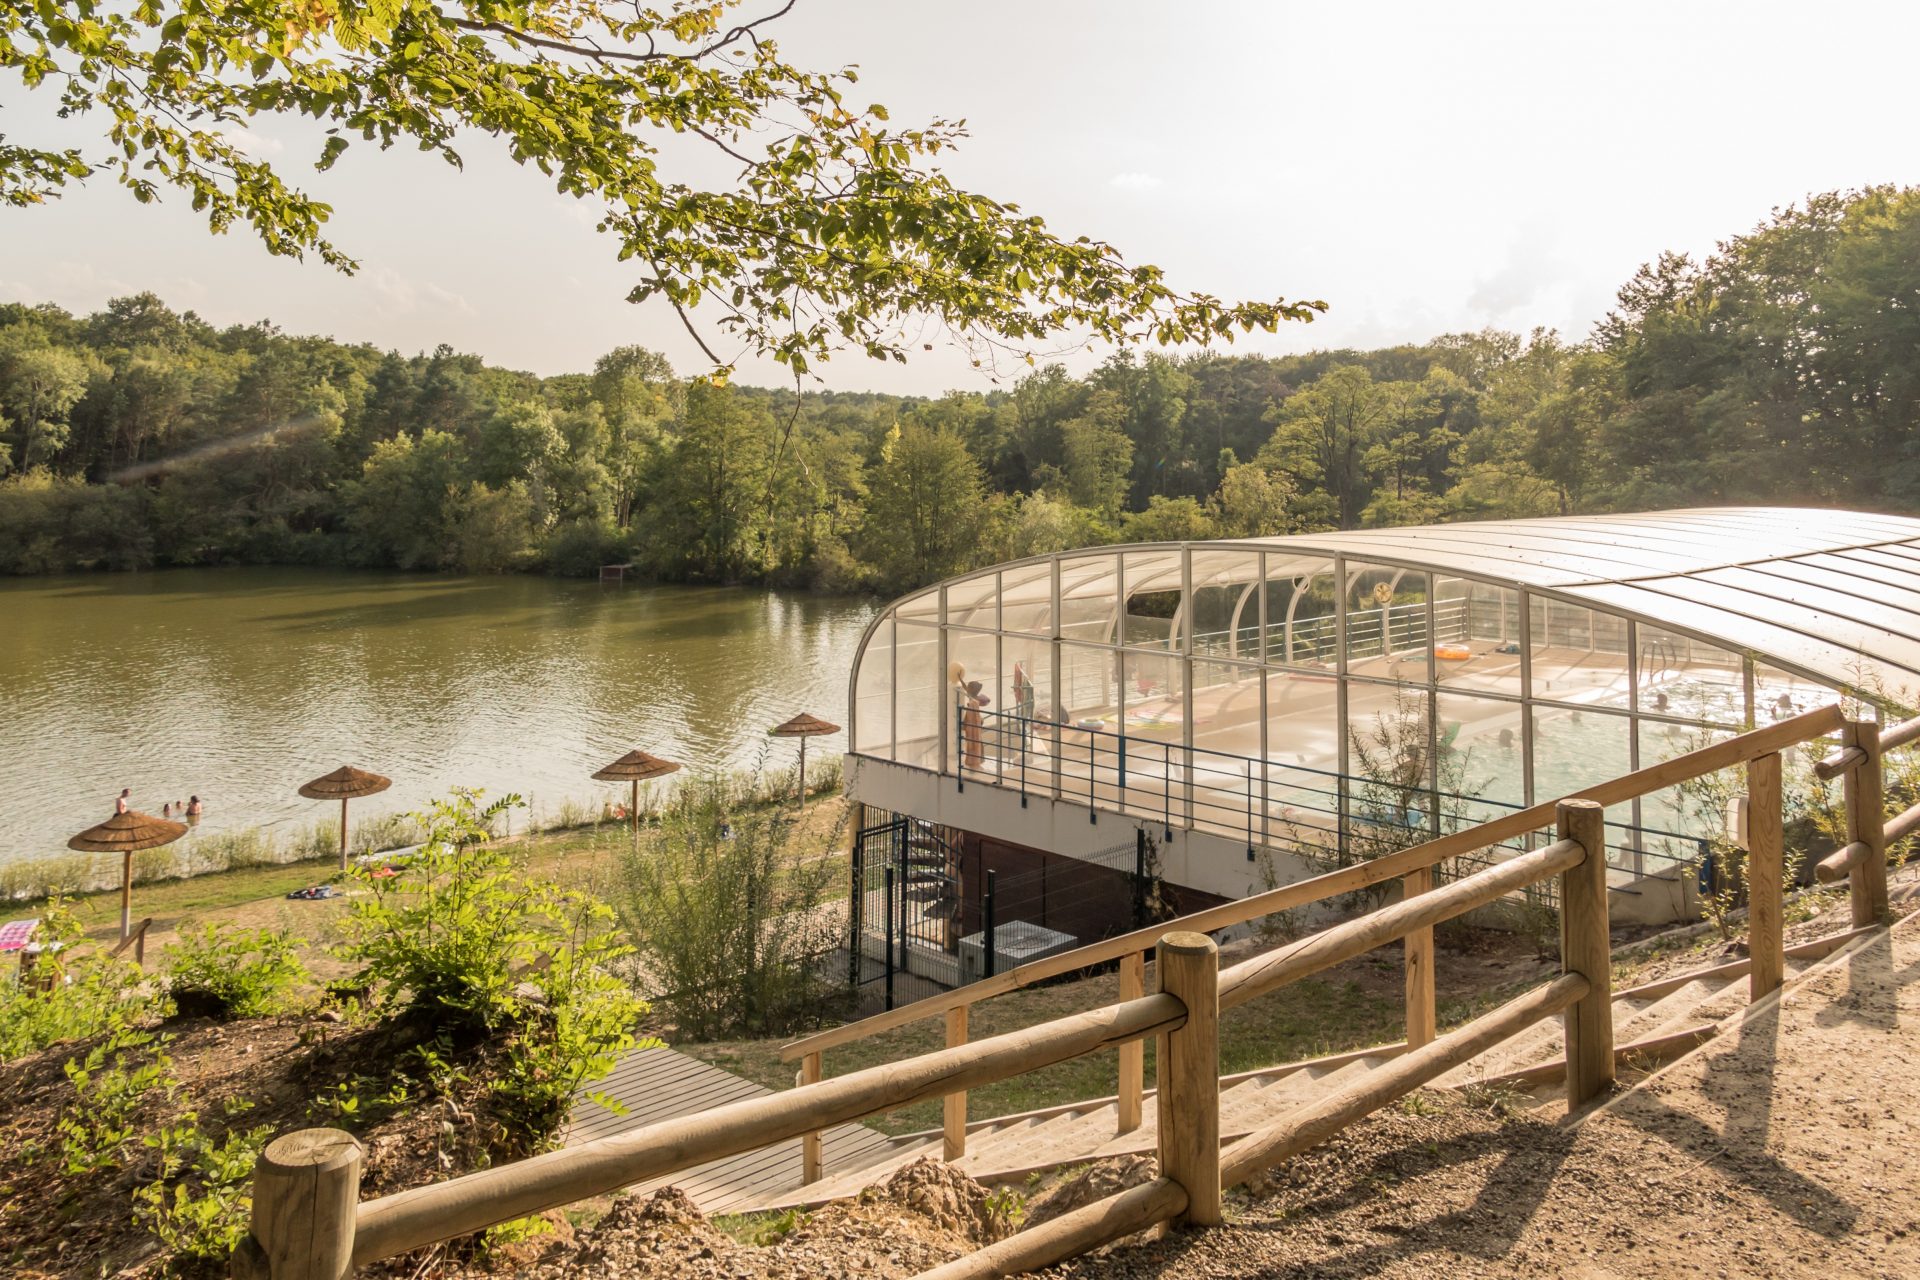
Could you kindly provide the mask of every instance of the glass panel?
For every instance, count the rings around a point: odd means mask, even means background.
[[[1185,702],[1182,675],[1183,661],[1173,657],[1129,652],[1124,659],[1125,731],[1128,735],[1177,742],[1184,740]]]
[[[937,589],[920,592],[904,599],[894,606],[894,615],[899,618],[932,621],[939,621],[939,594]]]
[[[1130,646],[1170,649],[1178,647],[1174,629],[1182,601],[1181,560],[1178,552],[1130,553],[1124,556],[1126,592],[1125,643]]]
[[[1347,562],[1347,652],[1349,673],[1425,684],[1429,678],[1429,643],[1426,617],[1427,575],[1420,571]]]
[[[1049,725],[1053,718],[1057,699],[1053,667],[1053,644],[1049,641],[1021,636],[1007,636],[1002,639],[1001,670],[986,717],[989,733],[1003,761],[1002,776],[1007,782],[1026,785],[1030,790],[1046,789],[1048,765],[1043,761],[1051,740]]]
[[[1441,683],[1461,689],[1520,695],[1522,691],[1518,592],[1512,589],[1465,579],[1441,578],[1436,587],[1436,676]]]
[[[1065,725],[1113,731],[1118,711],[1118,655],[1113,651],[1063,642],[1061,649],[1059,680],[1059,699]]]
[[[1339,760],[1337,678],[1330,676],[1275,670],[1267,675],[1267,802],[1270,815],[1269,837],[1282,841],[1294,840],[1331,848],[1339,809]]]
[[[1104,555],[1063,561],[1061,567],[1061,637],[1097,643],[1117,643],[1115,627],[1118,611],[1118,557]]]
[[[1841,695],[1830,687],[1758,662],[1754,666],[1755,722],[1762,723],[1788,718],[1839,701]]]
[[[1644,796],[1641,801],[1640,832],[1626,832],[1622,843],[1639,845],[1640,853],[1637,863],[1640,874],[1664,874],[1678,862],[1697,863],[1711,847],[1703,842],[1720,839],[1727,829],[1726,801],[1745,792],[1745,770],[1741,766]],[[1738,731],[1643,721],[1638,726],[1642,768],[1733,738]]]
[[[1525,806],[1523,739],[1524,709],[1517,703],[1443,692],[1436,703],[1436,738],[1438,746],[1443,825],[1449,830],[1493,819]]]
[[[1589,709],[1537,705],[1534,710],[1534,799],[1536,803],[1555,800],[1585,788],[1631,772],[1631,720],[1625,715],[1606,714]],[[1606,811],[1609,823],[1628,823],[1631,819],[1631,803],[1613,806]]]
[[[1626,621],[1619,616],[1535,595],[1530,602],[1533,697],[1555,701],[1626,709],[1629,705]]]
[[[1360,857],[1374,857],[1427,840],[1430,832],[1431,780],[1431,696],[1424,688],[1348,681],[1349,756],[1348,851]]]
[[[1329,670],[1336,666],[1336,603],[1331,561],[1268,554],[1266,572],[1267,662],[1279,665],[1316,667]]]
[[[1195,552],[1192,557],[1192,611],[1193,651],[1196,655],[1259,661],[1259,553],[1239,551]]]
[[[961,751],[969,769],[992,768],[999,755],[993,748],[1000,736],[987,727],[998,722],[996,713],[1001,709],[993,693],[998,687],[998,635],[949,630],[947,639],[948,665],[956,714],[948,723],[951,744]],[[962,722],[970,699],[974,699],[976,708],[984,713],[978,723]]]
[[[1052,596],[1052,563],[1043,562],[1002,571],[1001,576],[1001,629],[1009,632],[1018,631],[1046,635],[1052,633],[1054,618]]]
[[[890,760],[893,753],[893,687],[894,621],[889,618],[881,621],[872,632],[860,657],[854,684],[855,723],[850,750]]]
[[[991,572],[950,583],[947,588],[946,613],[946,624],[991,630],[999,627],[998,607],[999,594],[997,574]]]
[[[940,712],[946,684],[939,668],[939,629],[905,621],[896,622],[896,657],[897,685],[895,705],[896,729],[895,760],[927,768],[937,768],[940,760]]]
[[[1743,659],[1739,654],[1660,628],[1644,625],[1638,628],[1640,709],[1682,719],[1730,725],[1747,724]]]

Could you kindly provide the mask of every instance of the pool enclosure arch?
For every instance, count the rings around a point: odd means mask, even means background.
[[[849,682],[849,775],[857,799],[867,761],[872,803],[888,803],[881,780],[902,769],[1041,796],[1188,830],[1221,832],[1254,846],[1340,850],[1386,823],[1437,831],[1565,794],[1847,693],[1893,702],[1920,685],[1920,520],[1857,512],[1779,508],[1729,508],[1472,523],[1087,549],[1030,558],[963,575],[893,602],[868,628]],[[1692,858],[1704,826],[1724,822],[1695,796],[1659,795],[1608,814],[1617,862]],[[963,691],[976,680],[984,706]]]

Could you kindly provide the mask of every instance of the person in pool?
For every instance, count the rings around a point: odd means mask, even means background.
[[[190,796],[184,810],[185,816],[191,819],[197,819],[202,816],[202,802],[196,794]]]

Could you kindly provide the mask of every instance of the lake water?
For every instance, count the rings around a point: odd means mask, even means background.
[[[337,806],[299,798],[298,785],[345,762],[392,777],[390,791],[353,804],[354,817],[411,809],[457,785],[517,791],[550,816],[562,800],[615,800],[626,788],[593,782],[589,774],[635,746],[698,768],[791,767],[796,744],[767,738],[765,730],[803,710],[844,723],[848,672],[855,645],[877,606],[866,600],[744,589],[616,586],[528,577],[459,578],[277,569],[190,569],[141,574],[0,581],[0,862],[62,854],[68,836],[110,815],[122,785],[145,813],[198,792],[207,806],[201,830],[320,822],[337,816]],[[842,735],[811,740],[810,760],[843,750]]]

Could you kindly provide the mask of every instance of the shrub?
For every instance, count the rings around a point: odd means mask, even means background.
[[[640,980],[688,1039],[707,1040],[735,1034],[776,1035],[817,1019],[828,988],[819,971],[819,958],[837,946],[836,928],[816,910],[844,863],[799,847],[795,809],[788,805],[735,809],[731,801],[741,785],[729,779],[697,778],[681,788],[641,843],[623,857],[617,906],[621,921],[641,955]],[[838,830],[825,840],[830,850]]]
[[[75,1095],[57,1123],[65,1173],[75,1176],[120,1166],[122,1151],[135,1135],[134,1115],[149,1093],[157,1090],[170,1097],[179,1085],[171,1073],[171,1059],[157,1048],[146,1062],[140,1056],[153,1042],[151,1035],[122,1028],[92,1048],[84,1057],[72,1059],[63,1066]]]
[[[217,1138],[199,1128],[197,1112],[187,1112],[142,1140],[154,1152],[157,1166],[153,1179],[134,1190],[134,1218],[177,1255],[207,1263],[224,1263],[249,1232],[252,1177],[256,1160],[273,1135],[272,1125],[230,1130]],[[229,1116],[249,1108],[250,1103],[229,1101]]]
[[[290,992],[307,976],[294,951],[298,940],[264,929],[247,929],[210,923],[198,932],[165,947],[169,990],[179,1015],[226,1019],[263,1016],[280,1010]]]
[[[11,975],[0,977],[0,1061],[8,1061],[64,1041],[84,1039],[131,1027],[158,1013],[160,997],[133,963],[110,957],[100,950],[74,951],[83,932],[61,899],[53,899],[43,913],[39,939],[48,946],[38,972],[58,975],[46,989],[17,982]]]
[[[476,793],[460,790],[424,815],[427,841],[396,877],[358,873],[371,892],[352,903],[343,955],[364,965],[364,978],[376,999],[458,1044],[497,1039],[505,1050],[494,1084],[495,1101],[515,1146],[539,1146],[552,1136],[577,1088],[608,1073],[620,1053],[636,1044],[633,1032],[648,1006],[608,969],[631,951],[611,932],[612,910],[588,894],[528,876],[489,841],[494,822],[519,801],[511,795],[482,807]]]

